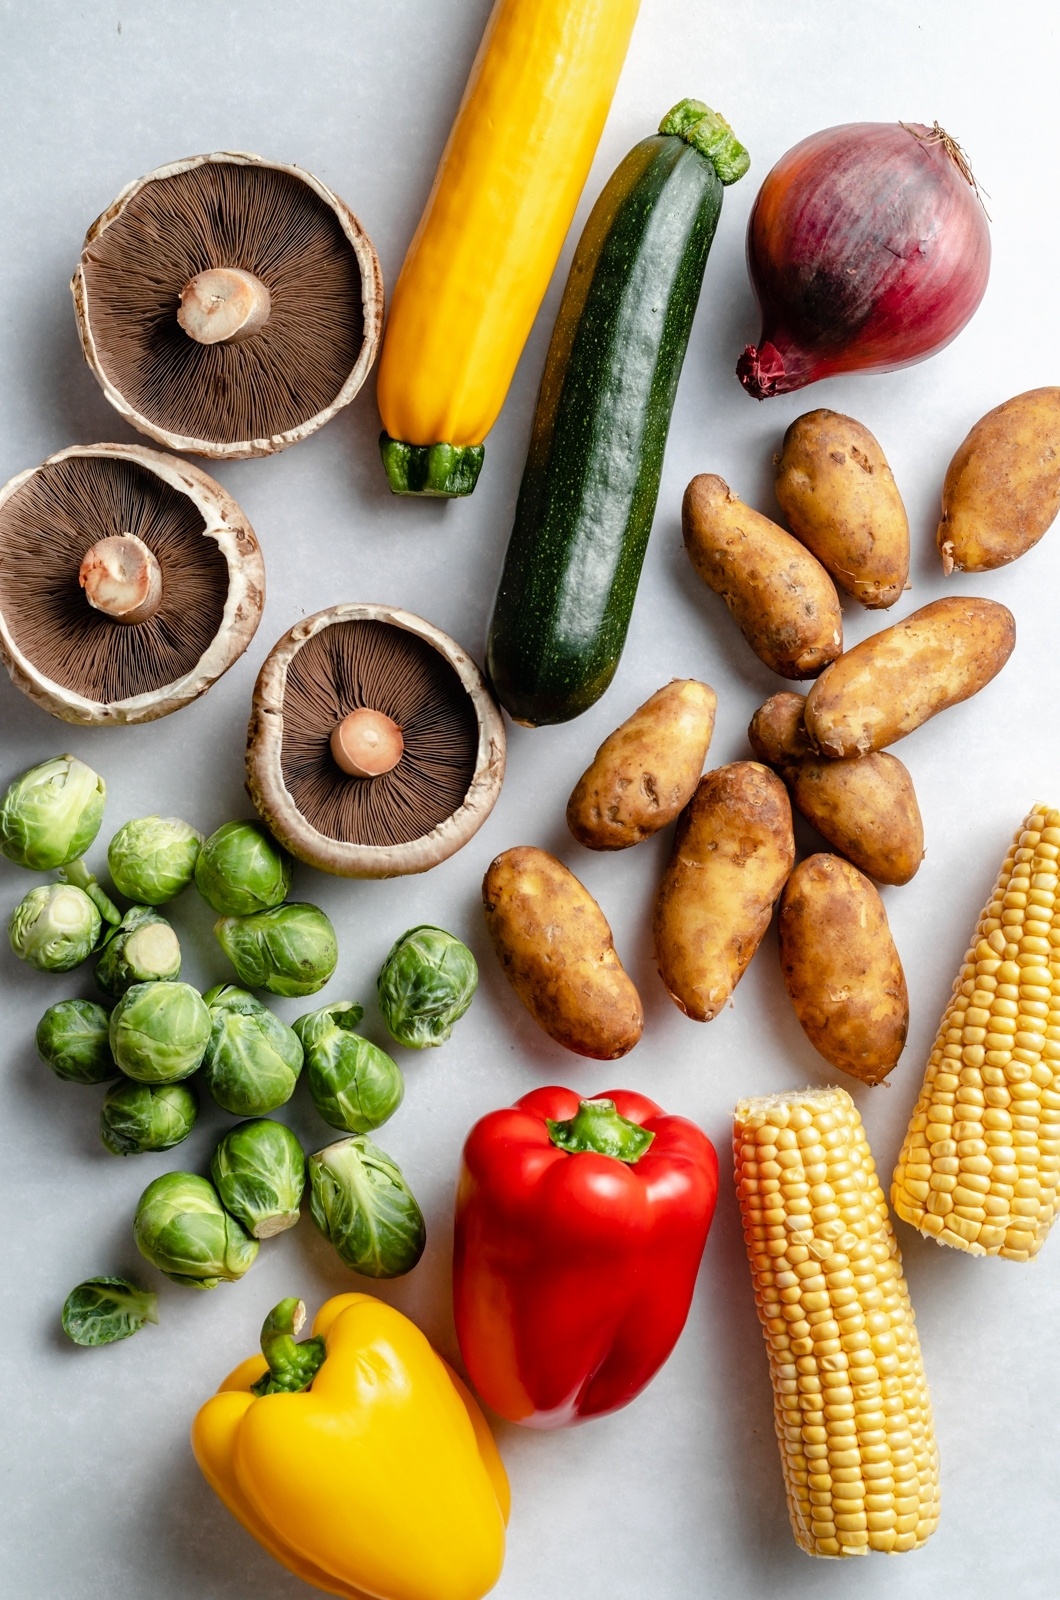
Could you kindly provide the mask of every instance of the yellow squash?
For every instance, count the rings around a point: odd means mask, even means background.
[[[470,494],[481,464],[483,440],[497,417],[571,222],[615,91],[640,0],[496,0],[428,201],[392,297],[378,378],[384,464],[395,493]]]
[[[272,1556],[307,1583],[350,1600],[478,1600],[496,1584],[503,1562],[509,1495],[507,1479],[489,1428],[472,1396],[411,1321],[384,1303],[364,1294],[334,1296],[317,1313],[313,1338],[296,1344],[305,1309],[293,1298],[274,1308],[262,1331],[263,1354],[237,1367],[197,1415],[192,1430],[193,1451],[204,1476],[227,1507]]]

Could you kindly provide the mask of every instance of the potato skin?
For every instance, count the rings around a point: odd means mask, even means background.
[[[776,459],[776,495],[792,533],[817,557],[838,586],[869,609],[893,606],[907,585],[910,554],[909,527],[905,509],[886,458],[875,437],[857,420],[827,409],[817,409],[797,418],[786,431],[781,452]]]
[[[781,967],[796,1016],[814,1047],[832,1065],[871,1086],[880,1083],[895,1066],[904,1048],[910,1018],[906,982],[879,894],[867,878],[838,856],[822,853],[804,860],[792,873],[781,897],[778,923]]]
[[[688,802],[700,776],[713,731],[717,700],[712,688],[695,680],[674,680],[653,695],[604,741],[570,796],[565,817],[572,834],[582,845],[595,850],[619,850],[635,845],[672,821]]]
[[[751,648],[765,664],[781,676],[792,679],[813,678],[842,651],[842,616],[836,589],[822,565],[797,539],[739,500],[719,476],[703,474],[693,479],[686,490],[681,513],[685,546],[696,572],[710,588],[721,595]]]
[[[803,723],[805,697],[787,691],[772,697],[756,711],[747,734],[756,758],[775,769],[787,786],[794,805],[835,850],[876,881],[897,885],[907,883],[916,873],[924,856],[923,824],[911,776],[901,761],[885,751],[837,760],[815,754],[810,748]]]
[[[772,909],[795,860],[790,803],[784,785],[766,766],[743,760],[706,773],[679,819],[672,854],[659,888],[654,919],[655,951],[661,978],[678,1007],[694,1021],[710,1021],[725,1007],[768,927]]]
[[[637,1044],[643,1030],[643,1007],[638,993],[615,952],[610,928],[598,904],[574,875],[557,858],[535,847],[513,847],[496,858],[486,872],[482,892],[486,924],[507,978],[534,1020],[555,1041],[575,1053],[598,1060],[613,1060],[626,1054]]]
[[[985,415],[972,429],[952,459],[945,478],[937,540],[946,576],[955,571],[983,572],[1007,564],[1031,549],[1043,536],[1060,510],[1060,387],[1045,387],[1019,394]]]
[[[990,600],[956,596],[931,603],[851,649],[823,673],[808,695],[803,719],[811,743],[818,752],[837,758],[880,750],[902,738],[941,711],[974,695],[1001,670],[1015,646],[1015,619],[1005,606]]]

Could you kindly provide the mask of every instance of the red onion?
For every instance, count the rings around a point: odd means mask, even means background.
[[[838,371],[888,370],[922,360],[948,344],[972,317],[986,289],[991,255],[988,222],[962,151],[938,125],[858,123],[823,130],[793,147],[768,174],[753,205],[748,232],[748,265],[764,321],[758,348],[747,346],[736,370],[746,390],[757,398],[792,391]]]

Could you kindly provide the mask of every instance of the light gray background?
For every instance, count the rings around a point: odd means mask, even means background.
[[[391,940],[416,921],[438,921],[467,939],[482,962],[480,995],[448,1047],[421,1057],[403,1051],[407,1103],[380,1137],[413,1182],[429,1219],[429,1251],[410,1279],[381,1289],[454,1358],[449,1292],[451,1197],[462,1138],[475,1117],[538,1084],[561,1081],[589,1093],[630,1085],[703,1122],[722,1154],[724,1187],[689,1324],[673,1358],[643,1398],[618,1416],[551,1437],[498,1427],[515,1499],[502,1600],[777,1597],[1054,1597],[1058,1591],[1060,1243],[1031,1266],[968,1259],[898,1227],[936,1408],[944,1475],[942,1524],[924,1551],[888,1561],[817,1563],[796,1550],[785,1512],[766,1365],[729,1179],[730,1112],[737,1096],[831,1079],[792,1017],[769,937],[726,1013],[708,1028],[685,1021],[663,993],[651,962],[650,909],[668,838],[613,858],[583,852],[564,832],[565,797],[602,737],[672,675],[702,676],[720,696],[711,764],[747,755],[744,731],[754,707],[782,685],[750,654],[719,602],[694,580],[679,543],[679,494],[693,472],[712,470],[769,513],[771,456],[791,418],[821,404],[853,413],[879,435],[907,502],[914,538],[913,586],[896,615],[949,592],[983,593],[1018,614],[1018,650],[998,681],[903,744],[926,819],[928,857],[912,885],[884,893],[913,998],[910,1046],[887,1088],[855,1090],[886,1183],[952,979],[1011,832],[1034,799],[1058,803],[1056,627],[1060,532],[1007,571],[943,581],[932,537],[944,466],[973,421],[1007,396],[1060,377],[1056,320],[1057,21],[1046,1],[858,0],[646,1],[578,221],[614,165],[677,98],[694,94],[723,109],[753,154],[753,173],[727,196],[677,404],[655,528],[625,655],[608,696],[572,725],[511,735],[507,786],[491,819],[465,852],[421,879],[356,885],[300,870],[295,891],[325,906],[340,930],[340,971],[321,998],[365,1001],[369,1033],[386,1043],[372,999],[375,974]],[[5,1291],[2,1593],[23,1600],[291,1600],[306,1593],[239,1529],[200,1480],[186,1441],[193,1410],[255,1342],[264,1312],[292,1291],[310,1303],[356,1285],[309,1223],[267,1245],[244,1283],[199,1296],[169,1284],[138,1260],[129,1229],[138,1192],[160,1170],[204,1166],[226,1117],[213,1107],[180,1150],[121,1162],[102,1149],[95,1128],[100,1091],[58,1083],[34,1057],[32,1030],[46,1004],[91,987],[89,975],[49,978],[20,967],[3,946],[0,962]],[[302,164],[334,187],[363,218],[393,284],[490,6],[489,0],[109,1],[10,0],[0,6],[0,481],[68,444],[130,438],[80,358],[67,284],[86,227],[132,177],[184,155],[228,146]],[[0,682],[0,781],[65,748],[94,764],[110,785],[104,840],[126,818],[162,809],[209,829],[246,812],[241,754],[252,683],[263,654],[297,617],[342,600],[395,602],[431,618],[480,657],[569,243],[469,501],[446,506],[391,499],[378,462],[373,382],[329,428],[283,456],[216,469],[258,530],[270,575],[266,616],[248,655],[199,704],[150,727],[100,732],[65,728]],[[931,363],[886,376],[853,376],[757,406],[740,391],[732,367],[758,325],[742,259],[745,218],[765,171],[799,137],[843,120],[937,119],[964,142],[989,198],[996,257],[988,296],[966,333]],[[646,1036],[615,1068],[582,1063],[545,1040],[509,993],[483,935],[477,885],[494,853],[524,841],[556,850],[598,895],[647,1006]],[[57,1329],[63,1296],[83,1276],[129,1272],[160,1288],[162,1324],[126,1344],[81,1353]],[[173,908],[193,982],[225,978],[205,907],[189,894]],[[287,1114],[309,1148],[327,1136],[301,1092]],[[3,914],[33,880],[0,863]],[[847,606],[850,643],[885,621]]]

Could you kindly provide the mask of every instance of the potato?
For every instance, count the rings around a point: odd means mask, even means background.
[[[516,993],[540,1027],[558,1043],[581,1056],[610,1061],[626,1054],[641,1038],[644,1010],[638,993],[615,952],[610,928],[597,902],[571,872],[551,854],[533,847],[514,847],[500,854],[489,867],[483,882],[483,904],[487,926],[503,968]]]
[[[743,760],[706,773],[679,819],[672,854],[658,892],[654,922],[655,954],[662,980],[680,1009],[696,1021],[710,1021],[725,1007],[766,931],[775,901],[792,867],[794,856],[791,810],[784,785],[767,767]]]
[[[693,479],[685,493],[682,509],[683,538],[693,566],[706,584],[721,595],[753,651],[775,672],[790,679],[813,678],[842,651],[842,619],[837,591],[823,566],[797,539],[740,501],[719,476],[703,474]]]
[[[803,723],[805,697],[786,691],[771,698],[755,713],[747,733],[755,757],[774,768],[786,783],[794,805],[836,851],[877,881],[895,885],[907,883],[917,872],[924,855],[923,825],[911,777],[904,765],[890,753],[878,752],[837,760],[815,754],[810,747]]]
[[[792,872],[781,897],[778,923],[781,967],[796,1015],[814,1048],[833,1066],[871,1085],[880,1083],[895,1066],[904,1048],[910,1016],[905,978],[879,894],[867,878],[838,856],[822,853],[806,859]]]
[[[953,458],[946,475],[942,499],[943,513],[936,537],[945,572],[991,570],[1018,558],[1040,541],[1060,510],[1060,387],[1044,387],[1018,395],[987,414],[973,428]]]
[[[974,695],[1001,670],[1015,646],[1015,621],[1005,606],[985,599],[953,597],[931,603],[894,625],[858,644],[829,667],[809,692],[803,717],[811,745],[820,753],[842,758],[879,750],[906,736],[937,713]]]
[[[781,453],[776,459],[776,496],[792,532],[818,559],[840,587],[869,609],[893,606],[907,585],[910,553],[908,518],[888,463],[875,437],[858,421],[827,409],[819,409],[800,416],[786,431]]]
[[[655,693],[599,747],[593,762],[573,790],[565,813],[572,834],[582,844],[594,850],[616,850],[635,845],[673,820],[691,797],[700,776],[713,731],[716,707],[715,691],[696,680],[675,680]]]

